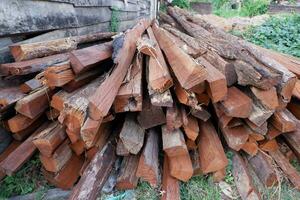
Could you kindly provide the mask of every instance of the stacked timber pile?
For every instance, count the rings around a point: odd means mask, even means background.
[[[296,188],[300,190],[300,175],[288,160],[299,156],[300,123],[286,107],[292,97],[297,77],[288,70],[286,60],[281,60],[269,52],[228,34],[183,10],[170,7],[161,19],[165,24],[159,26],[157,22],[142,20],[132,28],[110,40],[113,33],[103,33],[21,45],[15,45],[10,48],[16,62],[1,65],[0,70],[3,77],[0,98],[2,128],[10,132],[14,140],[0,156],[1,177],[13,174],[38,150],[44,176],[51,184],[64,189],[73,188],[70,199],[95,199],[109,177],[117,159],[122,158],[115,186],[119,190],[132,189],[136,187],[139,179],[147,181],[153,187],[161,187],[162,199],[180,199],[179,181],[188,181],[191,177],[204,174],[211,174],[216,182],[224,179],[228,162],[224,149],[230,148],[234,152],[233,163],[233,173],[241,199],[260,198],[247,167],[252,166],[256,174],[267,187],[277,184],[278,179],[274,164],[274,160]],[[103,40],[94,45],[78,50],[76,43],[86,41]],[[163,151],[163,161],[159,155]]]

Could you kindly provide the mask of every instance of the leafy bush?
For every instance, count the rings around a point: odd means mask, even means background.
[[[290,15],[285,15],[277,17],[271,17],[270,19],[260,26],[250,28],[243,36],[246,39],[251,42],[266,48],[272,49],[288,54],[295,56],[300,57],[300,15],[294,14]]]
[[[181,8],[186,8],[186,9],[190,8],[190,4],[189,0],[173,0],[172,4],[173,6],[177,6]]]
[[[269,0],[245,0],[243,3],[241,11],[241,16],[248,16],[252,17],[258,15],[264,14],[268,11],[268,7],[270,3]]]

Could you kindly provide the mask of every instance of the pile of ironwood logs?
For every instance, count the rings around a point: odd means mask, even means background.
[[[162,199],[180,199],[179,188],[179,181],[188,181],[191,177],[204,174],[212,174],[214,181],[219,182],[225,177],[228,160],[223,149],[230,149],[233,153],[233,173],[238,191],[242,199],[260,199],[260,194],[253,184],[248,170],[250,166],[264,185],[268,187],[278,184],[278,175],[274,162],[278,165],[296,189],[300,189],[300,176],[289,161],[295,158],[300,158],[300,121],[300,103],[295,100],[300,98],[300,82],[296,80],[300,75],[300,60],[261,48],[229,34],[214,26],[205,22],[202,18],[175,7],[168,7],[168,14],[160,14],[161,26],[155,20],[152,24],[147,20],[140,20],[136,26],[122,34],[102,33],[60,39],[29,44],[13,45],[10,48],[16,62],[1,65],[2,76],[0,94],[1,121],[4,129],[10,132],[14,140],[0,156],[1,178],[14,173],[38,150],[44,176],[52,184],[65,190],[73,187],[70,199],[95,199],[108,178],[117,158],[123,157],[116,184],[117,190],[132,189],[136,187],[139,179],[146,181],[153,187],[161,186]],[[78,48],[80,43],[87,43],[84,48]]]

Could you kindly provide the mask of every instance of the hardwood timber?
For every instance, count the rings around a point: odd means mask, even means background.
[[[197,149],[197,147],[194,149],[189,151],[189,154],[192,162],[193,170],[193,176],[203,175],[201,174],[203,174],[201,169],[200,160],[199,153]]]
[[[21,144],[3,160],[0,164],[0,168],[5,174],[10,175],[11,175],[16,172],[22,167],[24,163],[30,159],[33,155],[35,153],[36,149],[35,145],[32,142],[33,138],[41,131],[45,129],[49,124],[46,122],[41,126],[28,138]]]
[[[136,119],[136,115],[131,113],[128,113],[126,116],[125,121],[123,125],[122,129],[120,133],[120,138],[128,151],[133,154],[138,154],[142,147],[143,147],[144,141],[145,130],[137,123]]]
[[[109,176],[114,164],[116,160],[115,149],[115,145],[110,142],[101,150],[99,150],[88,165],[76,186],[73,189],[69,197],[69,200],[84,200],[88,199],[92,200],[96,200],[101,189],[104,185],[106,181]]]
[[[161,200],[180,200],[180,194],[179,181],[175,178],[171,176],[170,171],[169,162],[167,156],[164,156],[163,168],[162,183],[162,191],[163,191],[162,195]]]
[[[286,133],[282,134],[285,140],[289,147],[293,150],[299,160],[300,158],[300,144],[299,146],[300,142],[300,123],[297,119],[296,123],[296,127],[297,127],[296,131],[288,133]]]
[[[62,110],[63,112],[64,107],[64,103],[67,99],[68,98],[73,94],[76,94],[72,92],[73,93],[68,93],[62,90],[58,91],[60,92],[55,93],[52,97],[50,104],[51,107],[61,112]]]
[[[198,106],[191,107],[190,112],[193,116],[203,121],[207,121],[211,116],[211,115],[205,108],[200,105],[196,105]]]
[[[277,96],[277,92],[275,87],[270,88],[272,89],[266,90],[262,90],[255,87],[250,87],[251,91],[261,104],[267,107],[267,108],[275,110],[279,105]]]
[[[175,80],[174,81],[174,85],[175,93],[179,102],[182,104],[189,106],[196,106],[198,103],[198,99],[197,101],[196,94],[194,92],[186,90]]]
[[[242,200],[253,199],[257,200],[261,199],[260,195],[256,190],[256,189],[253,184],[252,180],[249,174],[249,172],[243,159],[237,152],[234,152],[234,155],[232,160],[233,164],[233,169],[232,171],[237,188],[238,191]]]
[[[49,40],[40,42],[24,44],[14,44],[9,46],[10,50],[11,53],[16,61],[20,61],[33,59],[36,58],[43,57],[55,54],[69,52],[69,51],[77,49],[78,44],[90,42],[104,39],[108,39],[114,35],[116,33],[102,33],[98,32],[100,33],[95,33],[87,35],[75,36],[74,37],[62,38],[53,40]]]
[[[174,102],[173,107],[167,108],[166,109],[166,125],[168,130],[171,131],[172,131],[179,128],[183,125],[182,118],[181,110],[177,104],[175,103]]]
[[[40,81],[34,78],[35,79],[32,79],[28,81],[27,81],[21,85],[20,86],[20,90],[25,94],[27,94],[41,87],[42,87],[42,85]]]
[[[221,104],[215,103],[217,104],[213,104],[214,110],[218,118],[218,123],[220,126],[220,127],[224,128],[228,126],[229,124],[234,118],[226,115],[224,111],[222,109]]]
[[[38,149],[42,155],[50,157],[57,147],[64,141],[67,136],[65,130],[65,128],[56,121],[57,122],[52,122],[47,128],[42,131],[36,136],[33,138],[33,142],[34,144]]]
[[[199,94],[196,93],[196,97],[199,103],[200,104],[204,104],[202,105],[208,106],[210,102],[211,99],[210,98],[208,95],[208,94],[205,93]]]
[[[142,86],[142,72],[143,66],[142,59],[141,55],[136,55],[128,71],[125,79],[123,84],[122,84],[114,101],[114,109],[116,113],[127,112],[133,112],[142,111],[142,103],[143,99]]]
[[[165,30],[159,28],[155,22],[152,26],[153,31],[157,40],[161,48],[165,53],[169,63],[181,86],[185,89],[190,89],[207,79],[207,73],[205,69],[194,61],[191,57],[183,52],[168,36]]]
[[[78,132],[74,132],[70,130],[67,128],[66,129],[66,133],[68,136],[68,137],[70,140],[72,144],[78,142],[76,141],[80,140],[80,134]]]
[[[213,173],[212,178],[213,178],[213,182],[217,183],[223,181],[225,179],[226,173],[226,168],[224,168],[222,169],[217,171]]]
[[[276,151],[268,152],[282,170],[285,175],[286,175],[293,185],[294,185],[295,189],[300,190],[300,176],[297,170],[292,166],[287,158],[281,153],[279,149]]]
[[[274,139],[283,133],[277,129],[272,125],[270,124],[268,127],[268,131],[266,135],[266,137],[269,141],[270,140]]]
[[[33,93],[26,96],[17,102],[15,108],[17,112],[31,119],[35,118],[44,112],[49,106],[51,98],[54,92],[49,88],[45,87]]]
[[[222,169],[228,165],[228,161],[226,157],[225,153],[220,140],[215,129],[210,121],[205,122],[199,121],[199,129],[201,134],[199,134],[198,144],[198,148],[200,159],[201,168],[204,174],[217,171],[221,169]]]
[[[248,154],[248,155],[253,156],[257,155],[258,151],[259,151],[258,144],[256,142],[248,141],[241,147],[243,148],[240,148]]]
[[[203,66],[204,66],[207,71],[207,77],[206,81],[207,85],[206,87],[207,93],[211,99],[213,103],[215,103],[225,99],[227,95],[227,85],[226,81],[225,76],[212,65],[204,58],[203,57],[199,57],[196,61]]]
[[[134,189],[137,187],[138,179],[137,175],[136,174],[137,169],[139,160],[139,155],[130,155],[128,156],[123,158],[122,163],[120,169],[121,169],[117,179],[116,186],[117,189],[120,190]]]
[[[13,63],[1,64],[0,67],[0,73],[7,76],[8,75],[24,75],[45,70],[46,68],[55,64],[58,63],[66,61],[69,57],[69,53],[65,53],[61,54],[58,54],[41,58],[37,58],[32,60],[17,62]]]
[[[183,124],[183,128],[185,133],[188,138],[194,141],[196,140],[199,134],[199,129],[198,120],[194,117],[190,115],[188,117],[187,115],[187,120],[188,120],[187,124]]]
[[[44,75],[47,81],[47,85],[50,87],[61,87],[66,84],[75,79],[75,76],[70,65],[70,62],[68,61],[65,62],[56,64],[50,67],[49,67],[45,70]]]
[[[172,107],[174,102],[172,96],[171,91],[169,90],[164,91],[166,92],[160,93],[154,92],[148,88],[149,96],[151,103],[153,106],[164,107]]]
[[[260,126],[258,126],[253,123],[248,119],[246,119],[244,120],[248,127],[256,133],[263,135],[266,135],[268,131],[268,123],[266,122],[264,123]]]
[[[69,146],[70,141],[67,138],[65,141],[61,143],[51,156],[52,157],[43,156],[45,155],[40,154],[40,159],[43,166],[46,170],[52,172],[56,172],[60,171],[65,164],[69,161],[72,155],[72,151],[70,147]]]
[[[7,121],[7,124],[11,132],[16,133],[23,131],[30,127],[34,122],[38,120],[39,116],[34,119],[31,119],[23,115],[19,114],[17,114],[12,118]]]
[[[197,149],[197,145],[196,142],[188,138],[186,140],[186,144],[189,151],[192,150],[196,150]]]
[[[254,132],[252,133],[250,133],[249,138],[251,138],[255,141],[261,141],[265,139],[265,136],[261,134]]]
[[[242,148],[247,141],[251,132],[245,125],[241,125],[233,128],[225,127],[226,128],[221,128],[221,130],[226,141],[228,146],[232,149],[238,151]]]
[[[278,144],[277,143],[276,139],[271,139],[273,140],[269,140],[260,142],[259,147],[262,150],[267,152],[274,151],[278,150],[279,148]]]
[[[13,106],[14,104],[25,96],[19,88],[20,87],[13,86],[9,86],[11,87],[1,87],[0,90],[0,108],[1,110],[10,107],[8,106]]]
[[[1,162],[7,158],[17,147],[18,149],[18,147],[21,143],[17,141],[12,141],[14,142],[11,142],[9,146],[0,154],[0,182],[6,175],[1,169]]]
[[[150,24],[149,20],[141,19],[136,26],[129,30],[123,35],[119,37],[114,39],[113,45],[115,49],[114,48],[113,59],[116,65],[109,77],[107,77],[105,81],[101,84],[97,90],[94,95],[89,98],[89,114],[91,118],[95,120],[99,120],[107,115],[112,104],[125,77],[134,56],[136,48],[136,41],[149,26]]]
[[[52,173],[45,170],[42,170],[44,176],[48,182],[57,187],[66,190],[71,189],[79,178],[79,173],[81,168],[82,168],[84,161],[85,160],[81,157],[77,156],[73,154],[69,161],[66,164],[60,171],[56,173]]]
[[[267,155],[261,152],[258,152],[255,156],[251,157],[248,157],[248,160],[254,171],[266,187],[270,187],[275,186],[278,184],[278,179],[274,166],[272,159]]]
[[[129,156],[130,154],[130,153],[126,148],[121,139],[119,139],[117,143],[116,152],[117,155],[120,156]]]
[[[51,121],[53,121],[57,120],[58,116],[59,118],[60,113],[61,112],[53,108],[50,108],[46,113],[47,119]]]
[[[238,89],[235,87],[230,87],[229,89],[228,87],[228,92],[227,99],[224,100],[220,102],[220,106],[227,116],[234,117],[245,118],[249,117],[250,114],[252,110],[252,100],[246,95]]]
[[[141,53],[150,57],[157,57],[157,53],[155,47],[155,42],[149,38],[149,34],[146,33],[142,35],[142,37],[137,40],[137,48],[138,52],[142,52]]]
[[[270,119],[270,123],[277,129],[283,133],[295,131],[296,129],[296,123],[297,119],[295,117],[289,110],[286,109],[282,111],[276,111],[272,117]]]
[[[173,156],[171,157],[168,156],[169,165],[170,175],[174,177],[181,181],[186,182],[192,177],[194,172],[191,159],[188,152],[185,153],[185,154]]]
[[[86,149],[85,148],[85,143],[81,140],[80,139],[74,143],[72,143],[69,145],[70,147],[73,151],[78,156],[82,155]]]
[[[292,95],[294,97],[298,99],[299,101],[300,99],[300,80],[297,80],[297,81],[293,90]]]
[[[279,149],[291,163],[292,161],[297,159],[297,157],[295,153],[293,151],[287,144],[284,140],[284,138],[278,138],[277,140],[279,147]]]
[[[112,55],[112,42],[107,42],[97,45],[95,45],[81,49],[73,51],[70,54],[70,60],[71,66],[75,74],[80,74],[87,71],[92,68],[97,66],[98,65],[103,61],[111,57]]]

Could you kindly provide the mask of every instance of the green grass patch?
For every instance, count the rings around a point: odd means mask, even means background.
[[[114,7],[112,7],[111,10],[112,10],[111,15],[110,30],[112,32],[118,32],[119,27],[120,23],[119,14],[120,13],[118,9]]]

